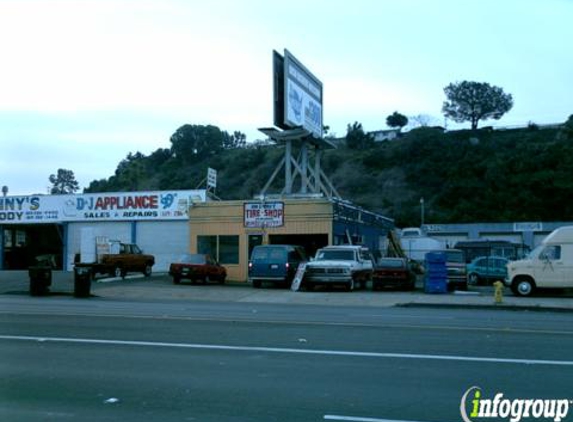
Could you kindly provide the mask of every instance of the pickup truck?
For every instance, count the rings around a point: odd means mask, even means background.
[[[115,277],[125,277],[128,272],[141,272],[148,278],[151,274],[155,259],[153,255],[143,254],[140,248],[135,244],[119,243],[119,253],[103,254],[97,257],[97,261],[92,263],[81,263],[79,259],[79,253],[75,258],[75,268],[88,268],[93,279],[98,274],[108,274]]]
[[[361,246],[351,245],[342,245],[340,246],[328,246],[318,250],[313,260],[307,263],[304,278],[304,284],[307,290],[313,290],[315,286],[319,284],[334,285],[344,285],[347,291],[353,291],[358,285],[362,288],[366,288],[366,283],[371,279],[373,270],[372,260],[369,252],[367,248]]]

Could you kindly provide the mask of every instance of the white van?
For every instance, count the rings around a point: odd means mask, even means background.
[[[573,288],[573,226],[564,226],[555,230],[546,237],[541,244],[532,251],[526,259],[507,263],[508,275],[505,281],[506,286],[510,287],[516,296],[530,296],[536,288]]]

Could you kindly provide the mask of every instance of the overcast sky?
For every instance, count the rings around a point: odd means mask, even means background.
[[[8,185],[11,196],[47,192],[48,177],[59,168],[71,169],[83,189],[94,179],[108,178],[129,152],[149,153],[170,146],[169,138],[182,124],[212,124],[231,133],[236,130],[246,133],[248,141],[265,138],[256,128],[272,126],[272,51],[287,49],[322,81],[324,92],[324,122],[337,136],[345,136],[347,124],[359,121],[366,131],[385,129],[386,116],[396,110],[408,116],[431,115],[437,124],[445,124],[440,110],[445,97],[442,89],[451,82],[468,80],[491,83],[514,95],[514,108],[500,120],[486,122],[498,126],[564,122],[573,111],[573,0],[292,0],[286,1],[264,0],[0,0],[0,185]]]

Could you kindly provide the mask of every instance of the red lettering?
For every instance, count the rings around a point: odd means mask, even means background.
[[[156,195],[154,195],[149,197],[149,208],[157,208],[158,206],[158,196]]]

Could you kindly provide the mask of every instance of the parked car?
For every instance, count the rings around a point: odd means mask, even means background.
[[[294,277],[299,264],[307,261],[306,253],[301,246],[293,245],[277,245],[260,245],[255,247],[252,252],[248,267],[248,278],[254,288],[260,288],[263,282],[268,282],[285,286],[290,285]]]
[[[372,289],[377,290],[384,287],[392,287],[411,290],[415,288],[416,277],[414,273],[411,269],[407,258],[380,258],[375,265],[372,274]]]
[[[152,268],[155,263],[155,256],[146,254],[135,244],[125,243],[115,240],[111,240],[102,244],[109,250],[109,253],[96,254],[94,262],[81,262],[81,258],[80,254],[76,254],[74,258],[74,267],[90,273],[90,277],[93,278],[98,274],[108,274],[113,277],[120,277],[124,278],[128,272],[141,272],[147,277],[151,276],[152,272]]]
[[[339,246],[328,246],[318,250],[314,260],[307,264],[304,278],[304,282],[307,290],[313,290],[315,286],[319,284],[330,285],[343,285],[348,291],[352,291],[358,286],[365,288],[367,282],[371,279],[373,267],[372,261],[372,257],[368,249],[362,246],[352,245],[341,245]]]
[[[182,279],[189,279],[194,283],[199,280],[205,283],[211,281],[215,281],[224,284],[227,274],[226,268],[222,266],[208,255],[204,254],[185,254],[176,262],[170,264],[169,274],[173,279],[173,284],[179,284]]]
[[[507,276],[507,265],[509,261],[507,258],[495,256],[482,256],[476,258],[470,263],[467,265],[468,283],[472,285],[476,285],[482,283],[492,283],[498,280],[503,281]]]

